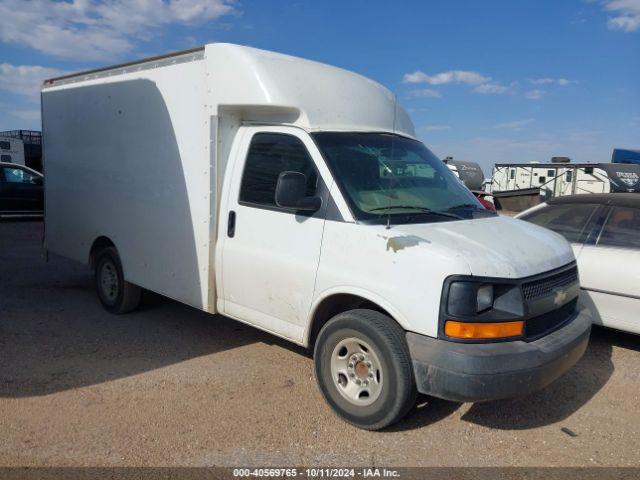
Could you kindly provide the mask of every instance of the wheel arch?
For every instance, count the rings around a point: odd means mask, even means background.
[[[109,247],[117,248],[114,243],[111,239],[105,236],[98,236],[94,241],[89,252],[88,264],[91,268],[95,268],[95,261],[97,253],[103,249]]]
[[[361,308],[365,308],[381,312],[391,318],[405,330],[407,330],[408,324],[402,315],[388,302],[374,294],[360,289],[345,288],[331,290],[317,297],[312,306],[310,313],[308,325],[304,337],[304,345],[312,349],[318,334],[324,325],[332,318],[340,313],[351,310]]]

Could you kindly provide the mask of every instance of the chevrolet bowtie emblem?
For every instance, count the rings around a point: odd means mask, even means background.
[[[555,294],[553,301],[554,305],[558,306],[562,304],[566,300],[567,296],[567,292],[563,290],[557,290]]]

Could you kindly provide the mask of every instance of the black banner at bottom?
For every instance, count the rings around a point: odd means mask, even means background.
[[[201,480],[266,478],[277,479],[370,479],[481,480],[500,480],[515,479],[538,480],[564,480],[569,479],[592,480],[635,480],[640,478],[640,467],[462,467],[295,467],[147,467],[0,467],[0,480],[124,480]]]

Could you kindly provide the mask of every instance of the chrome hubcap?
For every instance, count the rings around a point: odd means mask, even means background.
[[[372,404],[380,395],[383,383],[383,374],[378,356],[371,346],[358,338],[348,338],[338,343],[331,354],[331,372],[334,383],[337,389],[344,398],[354,405],[365,406]]]
[[[99,277],[102,291],[104,298],[109,302],[115,302],[118,294],[118,287],[119,285],[117,271],[115,266],[112,262],[107,260],[108,261],[103,262],[101,268]]]

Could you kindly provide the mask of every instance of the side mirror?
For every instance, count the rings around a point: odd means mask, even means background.
[[[293,209],[299,211],[317,211],[321,205],[321,198],[317,196],[306,196],[307,183],[305,175],[299,172],[290,171],[286,171],[279,174],[276,187],[275,196],[276,204],[280,207]]]

